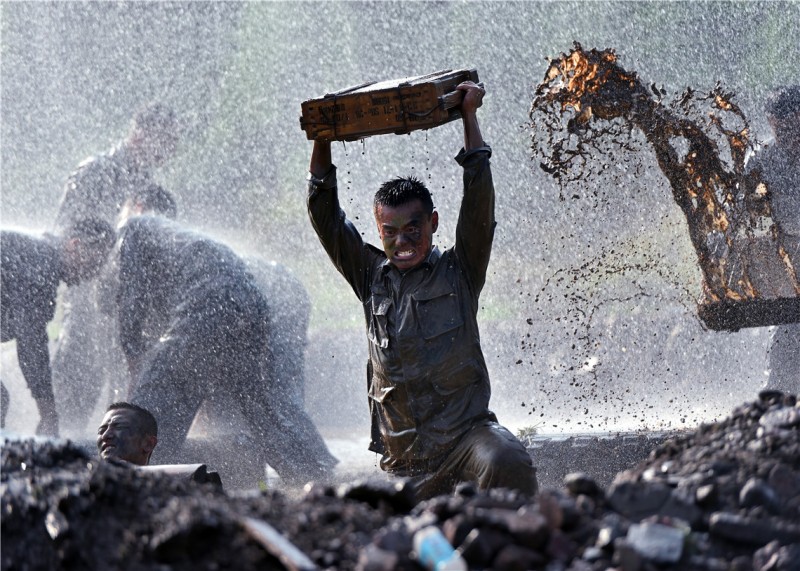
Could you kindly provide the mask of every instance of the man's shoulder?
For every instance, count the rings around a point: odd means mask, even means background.
[[[80,162],[74,170],[70,173],[69,179],[74,182],[80,182],[94,178],[114,178],[126,172],[128,168],[126,161],[120,152],[116,148],[108,151],[89,156]]]
[[[3,263],[13,258],[17,258],[28,259],[31,263],[38,262],[42,258],[50,258],[55,256],[56,250],[54,243],[46,238],[41,236],[35,236],[24,232],[11,230],[2,230],[0,233],[0,252],[2,255]]]
[[[384,250],[364,241],[362,249],[362,262],[373,277],[369,279],[375,279],[383,270],[384,266],[390,266],[387,260],[386,254]]]
[[[434,274],[441,276],[450,276],[445,279],[456,281],[468,280],[467,273],[468,263],[459,256],[459,251],[454,245],[439,251],[437,256],[432,261],[432,266]]]
[[[137,245],[142,243],[165,244],[172,239],[173,235],[177,234],[177,227],[168,219],[162,217],[145,215],[135,217],[128,220],[124,225],[120,227],[118,233],[122,246],[123,250],[129,250],[133,245]]]

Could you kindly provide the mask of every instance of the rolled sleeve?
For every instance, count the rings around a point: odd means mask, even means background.
[[[308,183],[308,192],[310,196],[319,192],[334,189],[337,185],[337,170],[335,165],[333,164],[326,174],[320,178],[316,177],[311,173],[309,172],[307,177]]]
[[[462,147],[458,154],[456,155],[455,159],[462,167],[467,168],[467,165],[474,160],[478,160],[475,156],[484,156],[480,153],[487,153],[486,158],[491,158],[492,152],[491,148],[485,141],[483,145],[474,149],[467,151]]]

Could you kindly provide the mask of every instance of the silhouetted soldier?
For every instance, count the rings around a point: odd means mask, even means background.
[[[161,104],[152,104],[140,110],[132,119],[127,136],[109,151],[85,160],[68,178],[55,223],[57,232],[75,220],[88,216],[97,216],[114,226],[124,202],[136,192],[153,184],[153,172],[175,154],[178,137],[178,123],[173,111]],[[111,346],[98,340],[113,339],[113,320],[98,310],[98,280],[92,280],[68,291],[64,296],[65,310],[62,328],[53,362],[53,381],[62,417],[62,427],[73,432],[84,430],[88,412],[93,411],[104,385],[109,384],[110,401],[122,396],[113,394],[128,383],[124,364],[114,360],[120,353]]]
[[[302,414],[300,423],[291,417],[297,409],[305,409],[305,354],[308,340],[307,336],[311,310],[311,300],[305,287],[289,268],[279,263],[256,256],[246,256],[243,260],[256,285],[263,295],[267,308],[267,331],[266,344],[268,351],[263,370],[265,381],[272,388],[271,399],[273,403],[288,401],[291,405],[272,407],[278,412],[279,431],[292,439],[315,441],[314,435],[292,436],[295,432],[316,431],[313,425]],[[177,203],[170,192],[157,185],[152,185],[136,193],[123,206],[120,216],[120,226],[135,216],[155,215],[174,220],[178,214]],[[103,295],[105,307],[112,305],[116,316],[116,290],[118,286],[117,263],[118,256],[114,255],[104,268],[109,274],[105,281],[109,286]],[[229,407],[239,408],[237,402],[227,402],[221,397],[206,403],[206,411],[213,420],[226,417]],[[146,332],[150,329],[146,324],[144,336],[157,340],[161,324],[154,326],[155,332]],[[285,408],[286,414],[280,413]]]
[[[780,226],[782,243],[793,264],[795,271],[800,271],[800,85],[776,89],[768,99],[766,107],[767,116],[775,137],[773,142],[762,151],[757,153],[748,163],[748,171],[758,170],[767,186],[774,221]],[[800,324],[778,325],[773,331],[769,359],[770,372],[767,387],[796,394],[800,392]]]
[[[39,410],[40,419],[36,434],[58,435],[58,421],[52,384],[47,331],[47,325],[54,317],[58,287],[62,281],[71,287],[96,275],[100,269],[113,245],[115,238],[113,227],[99,219],[86,219],[67,227],[63,236],[36,237],[12,231],[2,231],[0,246],[2,285],[0,292],[0,308],[2,312],[2,341],[16,340],[19,365]]]
[[[294,484],[327,479],[336,462],[305,411],[269,376],[269,367],[277,358],[268,342],[270,335],[267,302],[243,261],[228,247],[200,234],[187,230],[164,218],[153,216],[140,216],[131,219],[122,227],[119,255],[120,282],[118,300],[121,341],[133,379],[130,400],[154,412],[162,429],[158,456],[169,459],[178,455],[200,406],[206,400],[222,399],[236,404],[254,432],[259,450],[254,451],[261,463],[268,462],[282,478]],[[239,450],[232,452],[232,458],[241,455]]]

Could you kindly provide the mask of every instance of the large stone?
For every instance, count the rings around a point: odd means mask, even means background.
[[[656,523],[645,522],[645,523],[631,525],[627,534],[626,540],[643,558],[659,563],[675,563],[680,560],[683,552],[684,532],[680,529]]]
[[[571,494],[576,496],[582,494],[591,496],[595,496],[601,491],[596,481],[589,475],[583,472],[572,472],[574,473],[567,474],[564,479],[564,485]]]
[[[756,551],[753,557],[753,567],[754,571],[800,571],[800,543],[796,543],[791,545],[782,545],[777,541],[773,541],[762,548]]]
[[[770,487],[776,491],[784,501],[800,495],[800,471],[793,470],[784,464],[776,464],[770,471],[767,481]]]
[[[776,539],[784,543],[791,543],[800,542],[800,526],[774,520],[757,519],[724,512],[714,512],[709,519],[709,531],[714,535],[730,541],[759,546],[763,546]]]
[[[774,490],[762,480],[757,478],[750,478],[741,489],[739,496],[739,502],[741,506],[747,508],[751,507],[762,506],[772,513],[778,513],[780,510],[780,499]]]
[[[789,428],[800,426],[800,410],[792,407],[781,407],[770,411],[761,416],[759,420],[759,424],[766,427]]]
[[[650,483],[630,481],[621,481],[613,483],[607,494],[607,499],[610,506],[616,511],[635,521],[639,521],[644,518],[658,513],[660,509],[670,496],[671,490],[668,486],[655,482]]]

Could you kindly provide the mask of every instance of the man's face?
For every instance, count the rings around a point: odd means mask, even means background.
[[[418,198],[410,202],[394,207],[379,205],[375,213],[378,231],[382,241],[385,254],[391,263],[401,271],[405,271],[417,266],[427,258],[432,248],[432,237],[438,227],[438,213],[435,211],[430,215],[425,212],[423,204]]]
[[[65,276],[65,282],[69,285],[74,285],[88,279],[95,277],[99,272],[105,261],[108,253],[103,245],[90,245],[76,238],[68,240],[65,246],[64,260]]]
[[[113,409],[106,413],[98,430],[97,445],[101,458],[106,459],[114,457],[138,465],[146,465],[154,445],[154,437],[144,434],[137,419],[136,412],[129,409]]]

